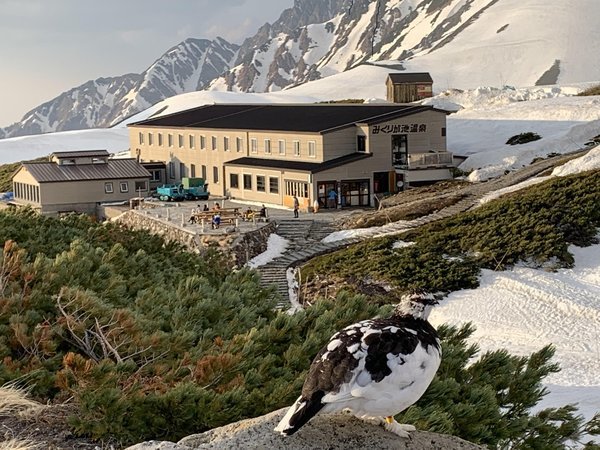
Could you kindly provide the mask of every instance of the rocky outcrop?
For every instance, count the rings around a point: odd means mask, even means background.
[[[380,426],[368,424],[349,415],[321,415],[314,418],[293,436],[284,437],[272,430],[287,411],[285,408],[261,417],[238,422],[200,434],[188,436],[177,443],[152,441],[138,444],[126,450],[148,450],[259,449],[312,450],[318,449],[339,450],[363,450],[367,449],[392,450],[481,450],[485,448],[452,436],[418,431],[411,433],[411,439],[404,439],[385,430]]]

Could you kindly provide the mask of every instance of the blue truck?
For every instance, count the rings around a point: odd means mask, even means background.
[[[155,196],[164,201],[202,200],[208,200],[210,194],[208,190],[208,183],[205,183],[205,180],[201,178],[186,178],[188,177],[182,179],[182,184],[169,184],[158,187]]]

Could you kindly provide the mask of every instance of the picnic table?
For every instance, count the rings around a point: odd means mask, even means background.
[[[203,219],[210,224],[214,215],[218,213],[221,218],[221,223],[228,223],[232,224],[235,223],[235,220],[240,217],[239,208],[222,208],[209,211],[203,211],[193,212],[189,220],[192,223],[200,223]]]

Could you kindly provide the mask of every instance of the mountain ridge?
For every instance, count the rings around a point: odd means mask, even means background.
[[[600,15],[600,4],[591,0],[580,0],[576,7],[561,0],[295,0],[292,7],[284,10],[274,23],[266,23],[239,45],[217,38],[213,40],[189,38],[168,50],[142,73],[92,80],[66,92],[32,110],[19,122],[0,130],[0,138],[58,131],[110,126],[173,95],[200,90],[247,92],[276,92],[346,71],[359,65],[392,61],[406,70],[430,72],[434,79],[434,90],[510,85],[527,86],[600,80],[600,62],[593,56],[600,47],[593,18]]]

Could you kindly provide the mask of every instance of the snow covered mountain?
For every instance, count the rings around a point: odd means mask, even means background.
[[[596,0],[295,0],[293,7],[285,10],[277,21],[263,26],[239,47],[224,40],[188,39],[168,51],[143,73],[95,80],[69,91],[31,111],[20,122],[0,131],[0,138],[53,131],[107,126],[173,95],[202,89],[244,92],[269,92],[278,91],[343,72],[361,65],[375,64],[401,70],[428,71],[432,74],[436,93],[449,88],[475,88],[479,86],[527,86],[574,83],[600,80],[600,33],[596,33],[596,18],[600,16],[600,2]],[[348,90],[346,97],[355,96]]]
[[[447,88],[473,88],[483,85],[500,86],[504,85],[527,86],[600,80],[600,61],[594,56],[600,47],[600,38],[595,31],[595,17],[600,16],[600,2],[595,0],[333,0],[320,2],[296,0],[294,7],[271,26],[265,25],[251,41],[253,48],[245,44],[235,67],[211,85],[211,89],[251,92],[274,91],[344,71],[362,64],[383,61],[393,61],[396,68],[431,72],[438,91]],[[321,19],[305,25],[306,17],[313,17]]]
[[[28,112],[21,121],[0,131],[0,137],[13,137],[59,131],[65,131],[110,126],[130,115],[139,112],[164,99],[181,93],[204,89],[208,83],[230,68],[237,55],[238,46],[220,38],[211,41],[204,39],[188,39],[170,49],[141,74],[129,74],[113,78],[99,78],[72,89]]]

